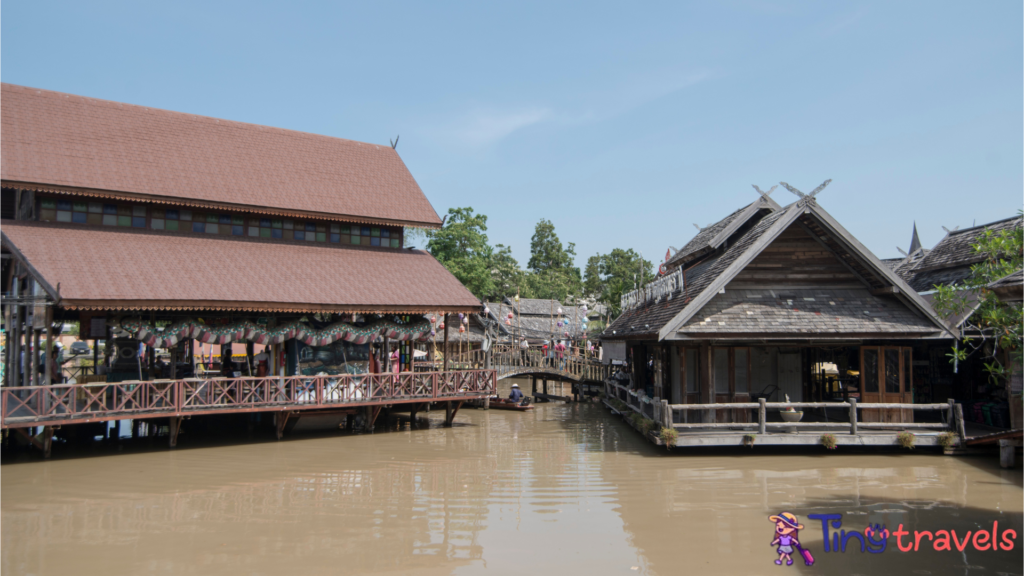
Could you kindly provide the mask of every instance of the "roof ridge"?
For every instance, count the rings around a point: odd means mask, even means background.
[[[985,224],[973,226],[968,228],[963,229],[951,230],[946,236],[951,236],[974,230],[983,229],[993,225],[1011,221],[1024,219],[1022,216],[1015,216],[990,222]]]

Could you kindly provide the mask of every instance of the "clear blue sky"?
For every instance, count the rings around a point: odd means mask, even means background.
[[[541,216],[553,221],[562,240],[576,242],[580,265],[594,253],[630,247],[659,262],[669,245],[681,247],[697,230],[757,197],[750,184],[766,188],[782,179],[807,192],[828,177],[834,180],[818,201],[881,258],[898,256],[896,245],[906,249],[915,219],[926,248],[943,237],[942,225],[964,227],[1014,215],[1022,206],[1024,151],[1022,2],[1016,1],[956,2],[855,2],[529,3],[287,3],[167,2],[4,2],[2,17],[0,76],[4,82],[383,144],[400,133],[398,150],[439,214],[454,206],[469,206],[489,216],[490,242],[508,244],[525,267],[533,227]],[[774,197],[786,204],[794,197],[780,188]]]

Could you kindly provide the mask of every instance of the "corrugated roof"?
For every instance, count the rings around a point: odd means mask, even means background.
[[[437,310],[479,312],[481,304],[462,284],[426,251],[375,248],[318,246],[302,242],[285,242],[243,238],[194,236],[152,231],[109,230],[4,220],[1,229],[4,247],[22,256],[53,289],[58,286],[64,307],[272,310],[320,310],[425,313]]]
[[[436,227],[441,220],[394,149],[384,146],[289,130],[225,120],[6,84],[2,84],[0,147],[0,176],[6,184],[27,183],[125,193],[139,196],[327,214]]]

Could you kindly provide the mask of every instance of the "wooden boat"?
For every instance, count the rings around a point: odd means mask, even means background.
[[[520,405],[520,403],[504,398],[497,398],[491,397],[489,404],[489,408],[494,409],[524,411],[532,410],[535,406],[531,404],[524,406]]]

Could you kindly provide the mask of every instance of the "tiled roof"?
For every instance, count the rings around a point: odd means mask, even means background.
[[[320,135],[180,113],[7,84],[2,84],[2,124],[0,134],[0,176],[6,184],[29,183],[124,193],[161,200],[173,199],[246,207],[259,207],[315,214],[327,214],[436,227],[441,220],[398,155],[390,146],[376,145]]]
[[[722,231],[746,210],[751,205],[747,205],[735,211],[716,223],[701,229],[687,244],[668,260],[667,264],[671,265],[686,259],[689,256],[709,247],[710,241]]]
[[[941,322],[923,301],[912,299],[914,310],[897,301],[871,296],[871,288],[905,285],[892,276],[890,264],[881,264],[891,275],[878,274],[870,263],[872,255],[859,253],[837,242],[837,238],[847,233],[815,204],[802,205],[798,203],[765,215],[730,245],[722,248],[685,270],[686,275],[685,290],[621,314],[601,335],[602,339],[659,338],[659,332],[673,321],[686,321],[680,328],[684,334],[740,333],[746,331],[757,333],[813,333],[823,335],[865,333],[932,333],[940,329]],[[714,289],[724,286],[724,294],[703,294],[779,222],[789,217],[787,229],[800,223],[810,233],[814,227],[820,227],[819,236],[826,235],[823,243],[831,242],[841,260],[854,267],[863,269],[874,278],[870,289],[866,284],[863,288],[793,287],[785,292],[807,292],[806,298],[829,297],[827,308],[789,309],[777,304],[743,308],[743,295],[757,293],[761,288],[747,287],[730,289],[728,284],[715,284]],[[777,227],[771,238],[776,240],[783,229]],[[715,325],[703,324],[705,318],[712,318]],[[819,223],[829,221],[829,229],[821,228]],[[804,321],[805,330],[800,327],[799,321]]]
[[[972,246],[987,229],[996,232],[1004,230],[1010,230],[1022,226],[1022,218],[1014,217],[962,230],[954,230],[947,234],[918,264],[915,269],[920,271],[971,264],[979,261],[983,258],[975,253]]]
[[[1024,282],[1024,270],[1019,270],[989,284],[989,288],[999,288],[1015,286],[1021,286]]]
[[[340,311],[428,313],[437,310],[479,312],[481,302],[428,253],[422,251],[359,247],[312,246],[307,243],[224,237],[206,237],[150,231],[120,231],[4,220],[1,229],[5,249],[20,253],[50,287],[58,287],[63,306],[106,308],[179,308],[249,310],[335,310]]]
[[[679,331],[691,335],[707,335],[754,332],[768,336],[775,334],[884,334],[930,333],[935,331],[934,325],[899,302],[874,296],[866,288],[858,289],[813,289],[759,290],[735,289],[715,296],[695,317],[690,319]]]

